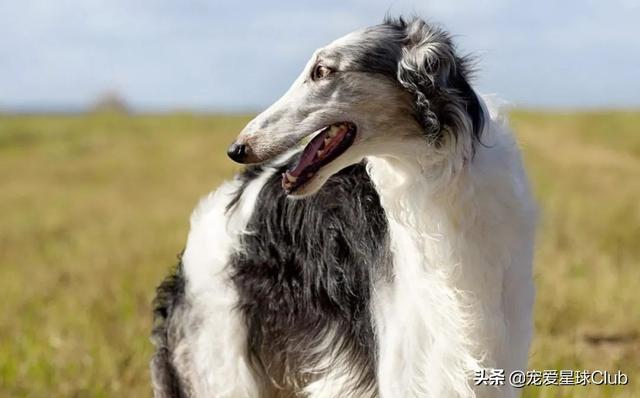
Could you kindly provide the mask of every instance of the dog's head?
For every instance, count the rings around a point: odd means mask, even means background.
[[[431,148],[434,154],[453,142],[467,142],[466,148],[471,152],[483,129],[483,111],[479,100],[468,82],[468,62],[457,55],[448,33],[417,18],[410,22],[400,19],[386,21],[382,24],[354,32],[315,52],[298,78],[281,98],[249,123],[228,150],[229,157],[241,163],[258,163],[273,158],[311,136],[297,164],[283,176],[283,188],[290,196],[305,196],[316,192],[329,177],[349,165],[359,162],[366,156],[401,156],[405,149],[417,145],[427,157]]]

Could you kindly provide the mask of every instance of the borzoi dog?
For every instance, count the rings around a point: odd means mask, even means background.
[[[492,367],[509,371],[525,368],[532,331],[532,262],[535,210],[517,146],[504,121],[469,85],[469,61],[458,54],[446,31],[420,20],[387,20],[382,24],[354,32],[316,51],[300,75],[283,97],[249,123],[227,151],[233,161],[255,164],[202,200],[192,215],[188,242],[176,272],[157,289],[153,338],[157,351],[152,362],[153,386],[157,397],[436,397],[514,397],[518,391],[508,386],[476,385],[475,374]]]

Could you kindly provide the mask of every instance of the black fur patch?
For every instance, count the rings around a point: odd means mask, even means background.
[[[182,398],[188,396],[171,360],[172,346],[172,335],[174,328],[171,323],[172,318],[175,312],[184,302],[185,282],[182,269],[182,264],[180,261],[174,272],[165,279],[156,290],[156,296],[153,302],[153,317],[154,323],[151,338],[156,350],[150,365],[152,381],[155,397],[170,398]]]
[[[290,396],[319,375],[303,370],[319,366],[321,360],[333,350],[349,373],[355,390],[375,393],[375,361],[376,345],[370,309],[373,282],[390,273],[386,219],[378,196],[362,163],[345,169],[330,178],[320,191],[312,197],[300,200],[289,199],[282,193],[280,172],[270,178],[259,195],[248,229],[252,233],[242,236],[240,244],[242,249],[233,255],[230,262],[232,279],[239,295],[238,306],[247,324],[249,353],[255,371],[267,387],[266,396]],[[338,365],[333,363],[320,371],[327,371]]]

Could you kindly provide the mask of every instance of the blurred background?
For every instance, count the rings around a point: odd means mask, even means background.
[[[530,358],[530,369],[621,370],[629,375],[629,386],[532,387],[525,389],[525,397],[640,397],[640,132],[640,0],[514,2],[503,0],[380,1],[269,2],[175,1],[26,0],[0,3],[0,300],[0,397],[64,397],[150,396],[147,363],[153,350],[148,340],[151,324],[150,302],[156,286],[168,272],[185,242],[190,211],[199,199],[238,169],[225,156],[226,146],[254,114],[277,99],[297,76],[314,50],[353,30],[380,22],[385,15],[415,14],[444,25],[454,34],[460,50],[478,57],[477,90],[506,100],[541,209],[535,276],[537,285],[536,334]]]

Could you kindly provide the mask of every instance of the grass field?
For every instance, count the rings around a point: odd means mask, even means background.
[[[155,286],[161,281],[185,242],[190,211],[198,199],[237,169],[224,155],[225,147],[246,122],[248,117],[175,115],[154,116],[96,115],[78,116],[0,116],[0,321],[0,397],[141,397],[150,395],[147,364],[153,349],[147,338],[151,326],[150,305]],[[542,210],[535,272],[538,289],[536,309],[536,335],[530,359],[531,369],[621,369],[629,375],[628,387],[550,387],[525,389],[525,397],[640,397],[640,113],[626,112],[572,114],[550,114],[515,112],[512,117]]]

